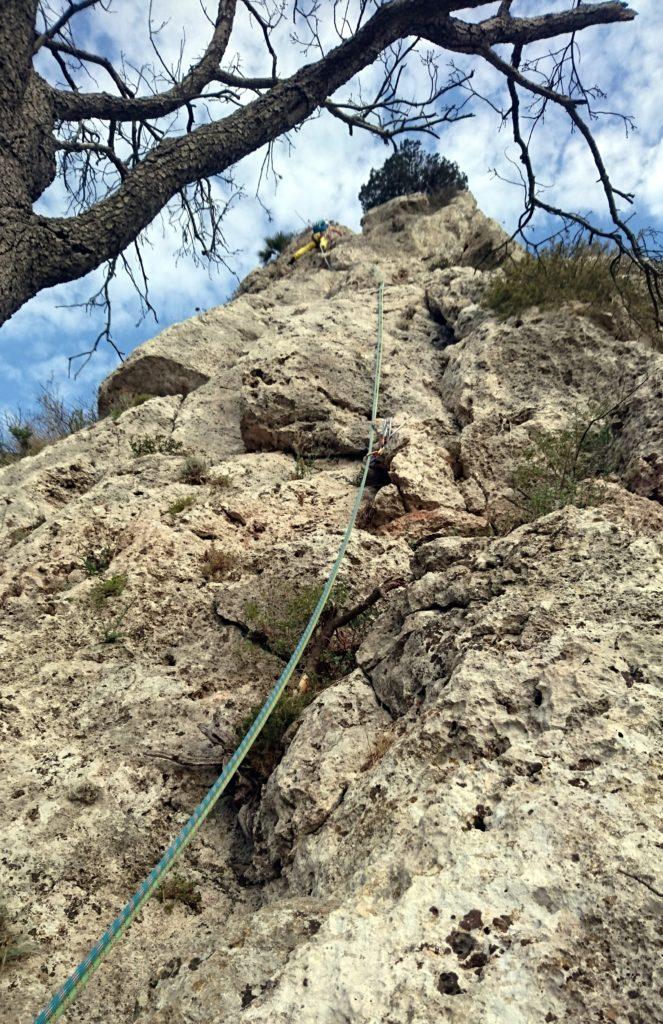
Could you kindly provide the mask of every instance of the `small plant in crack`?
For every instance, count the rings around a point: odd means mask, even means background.
[[[157,434],[135,438],[130,441],[130,446],[135,457],[153,454],[172,455],[180,454],[183,449],[183,444],[179,441],[161,434]]]
[[[110,625],[105,628],[102,636],[101,643],[105,645],[110,645],[124,641],[124,635],[121,631],[121,627],[130,609],[136,602],[131,600],[120,613],[113,620]]]
[[[106,579],[100,580],[95,584],[90,593],[90,600],[94,608],[98,610],[102,608],[108,600],[115,598],[122,594],[127,586],[128,580],[126,574],[117,574]]]
[[[179,515],[185,511],[193,507],[196,503],[196,497],[192,495],[178,499],[167,508],[167,513],[173,516]]]
[[[83,568],[89,576],[97,576],[102,574],[109,568],[116,553],[115,549],[109,546],[102,546],[104,547],[92,549],[86,553],[83,559]]]
[[[208,478],[209,468],[207,461],[203,458],[199,456],[191,456],[186,459],[181,468],[180,473],[180,478],[182,481],[192,485],[200,485],[206,482]]]
[[[166,913],[171,913],[176,903],[180,903],[197,914],[201,913],[202,895],[200,891],[196,889],[195,883],[181,874],[175,872],[167,877],[157,892],[157,899],[164,907]]]
[[[288,688],[282,696],[254,743],[243,764],[243,768],[248,770],[258,783],[265,782],[282,759],[287,743],[287,734],[300,718],[304,711],[320,693],[322,688],[310,687],[303,693],[297,688]],[[247,732],[263,705],[259,704],[252,707],[236,728],[236,736],[239,741]]]
[[[293,473],[293,479],[301,480],[305,479],[314,472],[314,456],[310,455],[304,455],[300,453],[296,453],[295,458],[295,465]]]

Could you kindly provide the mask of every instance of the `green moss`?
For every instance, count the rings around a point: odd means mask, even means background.
[[[167,510],[168,514],[173,515],[178,515],[197,504],[195,496],[188,496],[177,500],[170,505]]]
[[[90,599],[93,606],[98,609],[102,607],[108,599],[114,598],[122,594],[126,587],[128,582],[126,574],[118,574],[103,580],[99,580],[92,589],[90,593]]]
[[[176,872],[168,876],[158,890],[156,895],[159,902],[163,904],[167,913],[171,913],[176,903],[181,903],[195,913],[201,913],[202,895],[193,882]]]

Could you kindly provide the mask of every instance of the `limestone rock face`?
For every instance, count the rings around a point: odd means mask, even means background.
[[[361,235],[346,231],[325,262],[315,255],[289,268],[286,257],[251,273],[232,302],[169,329],[133,353],[101,386],[99,423],[0,471],[0,888],[0,964],[1,1020],[28,1024],[146,876],[234,750],[240,726],[273,685],[330,568],[353,502],[368,430],[378,278],[386,280],[381,414],[395,429],[375,463],[322,640],[295,678],[289,696],[299,711],[239,777],[170,878],[68,1013],[67,1021],[112,1024],[249,1024],[429,1024],[648,1023],[658,1019],[655,943],[662,886],[656,812],[662,743],[656,725],[663,662],[662,359],[637,343],[618,338],[571,307],[498,322],[480,303],[505,236],[465,192],[438,209],[423,196],[402,197],[366,214]],[[616,404],[611,475],[595,483],[591,507],[567,506],[527,522],[513,476],[536,441],[595,413]],[[118,399],[152,396],[118,415]],[[192,474],[190,456],[205,460]]]

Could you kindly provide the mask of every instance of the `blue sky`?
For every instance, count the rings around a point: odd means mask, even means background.
[[[314,120],[292,136],[293,147],[282,141],[275,149],[275,164],[279,178],[263,185],[259,202],[255,195],[263,153],[248,158],[237,168],[237,178],[244,186],[245,196],[234,204],[224,225],[234,273],[210,274],[187,259],[177,259],[178,236],[163,219],[152,226],[145,252],[151,299],[158,312],[159,323],[148,317],[138,326],[139,305],[126,278],[118,281],[114,290],[114,335],[125,353],[169,324],[224,301],[254,264],[264,235],[276,228],[297,228],[324,215],[358,229],[361,213],[356,194],[373,166],[379,166],[389,153],[380,142],[360,132],[350,138],[345,127],[328,115]],[[591,29],[581,34],[583,74],[588,82],[599,84],[608,95],[604,107],[634,115],[639,130],[627,140],[620,122],[610,118],[594,129],[615,184],[637,196],[637,223],[663,228],[663,158],[661,50],[663,46],[663,4],[658,0],[632,0],[639,17],[635,23]],[[98,285],[98,272],[80,281],[45,291],[23,307],[0,331],[0,409],[30,408],[39,385],[50,378],[68,400],[89,399],[104,376],[117,364],[117,358],[109,348],[102,348],[76,381],[68,375],[68,357],[88,348],[100,328],[99,317],[87,315],[83,308],[62,308],[85,301]],[[507,129],[500,131],[499,119],[487,105],[474,103],[475,118],[447,127],[439,141],[429,140],[426,145],[457,161],[469,176],[469,184],[484,210],[510,229],[515,223],[520,207],[520,191],[494,178],[493,169],[508,177],[514,149]],[[551,199],[569,208],[601,216],[605,206],[583,144],[559,116],[552,115],[534,150]],[[80,44],[115,57],[121,52],[138,64],[146,53],[145,5],[116,0],[110,13],[90,11],[80,19]],[[175,58],[186,10],[186,68],[205,47],[209,27],[194,0],[155,0],[155,20],[170,19],[161,37],[166,57]],[[254,27],[240,19],[230,47],[242,55],[246,73],[268,71]],[[566,9],[572,0],[514,0],[515,15]],[[489,95],[504,89],[492,69],[476,64],[475,84]],[[41,211],[58,215],[64,211],[62,188],[56,183],[39,203]],[[281,40],[285,71],[291,71],[301,58],[284,33]],[[409,86],[416,90],[418,68],[412,69]],[[51,65],[43,65],[52,80],[58,79]],[[98,86],[109,87],[101,74]]]

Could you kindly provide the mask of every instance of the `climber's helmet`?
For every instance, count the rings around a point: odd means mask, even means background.
[[[319,220],[312,225],[312,231],[314,234],[323,233],[328,229],[329,225],[325,220]]]

